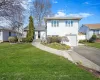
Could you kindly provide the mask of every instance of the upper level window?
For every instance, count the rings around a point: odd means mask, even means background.
[[[51,21],[52,26],[53,28],[53,21]]]
[[[73,25],[73,21],[67,20],[66,22],[65,20],[65,25],[69,27],[72,27]]]
[[[73,21],[71,21],[71,26],[73,26]]]
[[[11,36],[11,32],[9,32],[9,36]]]
[[[59,21],[57,21],[57,27],[59,27]]]
[[[52,27],[58,27],[59,25],[59,21],[57,20],[53,20],[52,22],[51,20]]]
[[[68,26],[68,21],[67,22],[66,20],[65,25]]]

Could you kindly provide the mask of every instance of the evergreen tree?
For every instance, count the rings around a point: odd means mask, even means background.
[[[31,15],[29,18],[29,26],[28,27],[29,29],[27,33],[27,40],[28,42],[32,42],[34,38],[34,28],[33,19]]]

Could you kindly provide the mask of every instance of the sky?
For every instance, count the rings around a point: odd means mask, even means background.
[[[51,0],[52,4],[52,6],[51,10],[55,17],[82,17],[82,20],[80,21],[80,25],[85,24],[89,24],[100,23],[100,0]],[[32,0],[28,0],[29,4],[28,8],[31,4]],[[25,22],[27,25],[28,20],[27,22],[28,18],[27,16],[26,20],[27,19]],[[28,10],[27,12],[29,12]],[[26,15],[28,16],[28,14]]]
[[[52,4],[52,6],[51,10],[54,15],[54,17],[82,17],[82,20],[79,22],[81,27],[82,24],[89,24],[100,23],[100,0],[51,0]],[[32,1],[35,1],[33,0],[24,0],[23,5],[23,6],[26,10],[24,12],[25,19],[24,20],[24,26],[25,28],[28,24],[29,20],[30,13],[29,15],[30,11],[30,7],[31,9],[33,8],[32,3]]]
[[[80,25],[83,24],[89,24],[96,23],[100,23],[100,0],[52,0],[52,11],[55,15],[56,16],[66,16],[71,17],[69,16],[76,17],[83,17],[81,21],[80,20]]]

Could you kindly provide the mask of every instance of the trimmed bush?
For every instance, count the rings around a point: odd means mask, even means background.
[[[87,42],[87,40],[79,40],[79,43],[83,43]]]
[[[53,37],[48,37],[47,39],[47,43],[55,43],[53,42],[60,43],[61,41],[61,37],[55,36],[51,36]]]
[[[96,35],[92,35],[92,39],[96,40],[97,38],[97,36]]]
[[[10,43],[14,43],[18,42],[18,38],[16,37],[9,37],[8,39]]]
[[[97,37],[96,35],[92,35],[92,36],[89,40],[90,43],[94,43],[96,41]]]

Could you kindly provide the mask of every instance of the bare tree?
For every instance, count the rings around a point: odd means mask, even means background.
[[[6,18],[7,19],[11,22],[10,25],[12,28],[13,29],[15,29],[17,26],[16,27],[16,23],[17,25],[22,24],[23,20],[23,14],[24,8],[22,6],[22,2],[25,0],[0,0],[0,17]],[[18,27],[19,27],[20,26],[18,26]],[[15,28],[14,28],[14,27],[15,27]]]
[[[37,22],[38,26],[42,26],[41,25],[43,21],[43,18],[50,14],[51,12],[51,6],[52,8],[51,1],[49,0],[35,0],[33,3],[34,8],[33,12],[35,12],[33,14],[36,20],[36,24]]]
[[[25,10],[23,6],[22,5],[22,4],[24,0],[0,0],[0,17],[2,17],[10,21],[10,29],[15,30],[18,32],[22,31],[21,28],[23,24],[23,11]],[[19,35],[18,36],[19,38]]]

